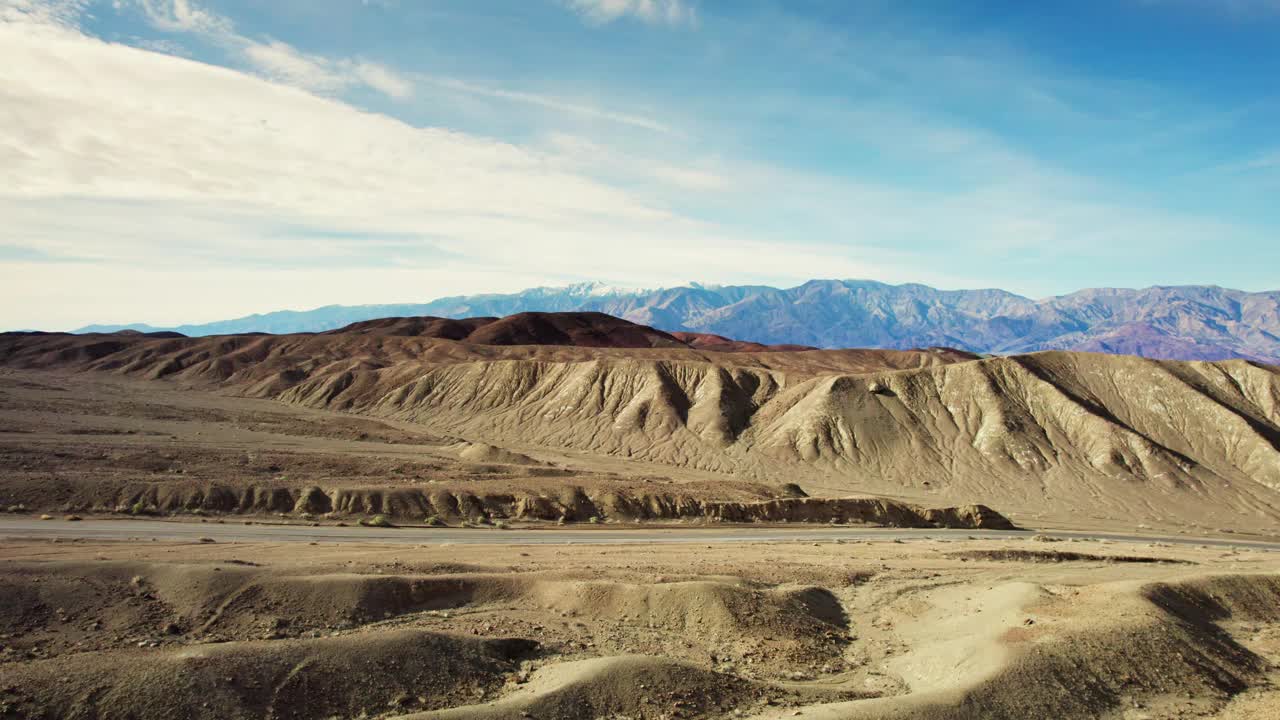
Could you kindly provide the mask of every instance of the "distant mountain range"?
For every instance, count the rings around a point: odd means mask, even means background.
[[[320,332],[375,318],[425,316],[456,318],[510,315],[523,312],[598,311],[670,332],[708,333],[756,343],[841,347],[913,348],[947,346],[978,353],[1010,354],[1050,349],[1089,351],[1189,360],[1247,359],[1280,364],[1280,291],[1252,293],[1212,286],[1180,286],[1133,289],[1099,288],[1038,300],[995,289],[945,291],[918,284],[891,285],[867,280],[814,280],[792,288],[699,285],[651,290],[616,289],[596,282],[557,288],[535,288],[517,293],[449,297],[422,304],[328,306],[306,311],[281,311],[204,324],[162,328],[139,325],[92,325],[76,332],[154,331],[167,330],[195,336],[257,332],[275,333]]]

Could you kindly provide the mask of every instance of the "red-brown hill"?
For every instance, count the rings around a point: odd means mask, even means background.
[[[418,337],[446,339],[480,345],[508,346],[523,345],[539,345],[634,349],[639,348],[661,348],[700,347],[659,330],[601,313],[591,312],[573,312],[555,313],[527,312],[501,318],[477,317],[457,320],[430,316],[386,318],[355,323],[323,334],[334,335],[366,335],[384,337]],[[752,350],[765,347],[750,343],[737,343],[724,338],[725,347],[699,348],[710,350]]]
[[[463,341],[467,340],[478,328],[499,320],[494,317],[478,317],[462,319],[454,319],[429,316],[418,317],[390,317],[359,322],[334,330],[320,333],[324,335],[366,335],[380,337],[424,337]]]
[[[725,352],[776,352],[817,350],[811,346],[790,344],[768,345],[754,342],[734,340],[723,336],[709,333],[675,332],[673,336],[682,342],[693,348],[706,351]]]

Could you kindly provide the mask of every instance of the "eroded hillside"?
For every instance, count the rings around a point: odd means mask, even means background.
[[[5,335],[0,342],[0,361],[11,367],[119,373],[320,409],[409,422],[435,433],[510,448],[539,448],[773,484],[797,482],[811,495],[878,494],[935,506],[980,503],[1026,515],[1089,518],[1100,522],[1191,521],[1207,527],[1271,527],[1280,515],[1280,369],[1242,361],[1188,363],[1062,352],[973,360],[948,351],[838,351],[712,352],[680,347],[633,349],[534,345],[494,346],[417,336],[352,333],[322,335],[161,338],[134,336]]]

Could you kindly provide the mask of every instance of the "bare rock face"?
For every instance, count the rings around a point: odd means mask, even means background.
[[[120,508],[141,507],[152,513],[210,512],[223,513],[266,513],[382,515],[401,521],[420,521],[430,517],[457,522],[489,522],[509,519],[584,522],[596,521],[705,520],[739,523],[775,523],[780,522],[858,524],[910,528],[1016,529],[1008,519],[984,505],[932,508],[880,498],[820,498],[798,497],[749,502],[715,501],[673,492],[638,494],[611,490],[594,493],[567,484],[554,496],[545,492],[483,493],[437,489],[361,487],[303,488],[251,486],[240,488],[214,484],[169,482],[165,483],[130,483],[116,492],[105,486],[96,503],[86,502],[83,509],[105,511]]]

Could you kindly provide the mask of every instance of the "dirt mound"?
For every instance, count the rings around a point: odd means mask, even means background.
[[[229,641],[305,639],[437,618],[449,629],[451,612],[487,618],[517,607],[523,622],[510,629],[529,637],[542,637],[540,629],[572,617],[577,626],[605,629],[596,639],[606,648],[697,660],[709,657],[719,667],[750,666],[756,675],[784,677],[800,668],[810,672],[837,662],[854,637],[840,600],[824,587],[776,586],[738,581],[700,580],[639,584],[600,579],[573,579],[554,574],[470,573],[431,575],[390,575],[286,571],[240,563],[170,564],[113,562],[88,564],[60,563],[8,567],[0,576],[0,588],[10,600],[0,612],[0,624],[14,651],[38,663],[88,653],[107,653],[140,643],[163,651]],[[625,646],[609,640],[620,633],[640,638]],[[67,672],[73,668],[57,665],[46,673]],[[46,687],[32,695],[38,698],[52,691]]]
[[[258,718],[395,717],[502,718],[661,717],[882,718],[956,720],[1033,718],[1210,717],[1221,719],[1274,716],[1280,645],[1280,562],[1270,551],[1190,545],[1151,548],[1172,559],[1233,565],[1241,571],[1207,576],[1184,565],[1032,562],[1018,566],[965,562],[942,549],[989,550],[992,540],[952,536],[948,545],[922,542],[788,543],[762,545],[508,545],[242,544],[9,541],[0,571],[0,715],[16,717]],[[1143,543],[1115,543],[1116,557],[1134,556]],[[1029,541],[1000,540],[1003,549],[1039,550]]]
[[[645,718],[679,715],[703,716],[727,712],[741,706],[753,704],[770,693],[766,687],[735,677],[664,659],[640,656],[601,658],[565,663],[546,668],[533,675],[526,686],[497,703],[456,708],[407,716],[402,720],[479,720],[484,718],[573,717],[608,717],[625,716]]]
[[[406,614],[504,601],[532,595],[534,579],[481,573],[414,575],[284,572],[244,562],[184,564],[113,562],[88,564],[66,563],[8,566],[0,574],[0,587],[8,600],[0,611],[0,628],[11,637],[23,636],[25,646],[38,647],[43,654],[110,648],[120,637],[134,637],[163,643],[300,637],[354,627]]]
[[[530,600],[553,611],[602,620],[614,620],[697,639],[714,647],[717,656],[739,658],[759,656],[764,666],[792,662],[803,666],[827,663],[838,657],[849,640],[849,623],[839,602],[828,590],[817,588],[761,588],[721,582],[679,582],[639,585],[614,582],[540,582],[531,587]]]
[[[420,613],[462,609],[475,613],[515,603],[546,617],[576,617],[596,623],[646,628],[658,649],[695,641],[723,659],[757,658],[759,669],[814,666],[834,661],[850,640],[849,622],[839,601],[828,589],[717,581],[678,581],[641,585],[609,580],[581,580],[543,574],[446,573],[433,575],[280,572],[272,568],[230,563],[170,564],[113,562],[88,564],[64,563],[10,566],[0,573],[0,588],[9,600],[0,611],[0,630],[47,655],[111,648],[118,637],[159,638],[162,644],[311,636]]]
[[[457,451],[459,457],[465,461],[477,463],[494,463],[520,465],[539,465],[543,464],[526,455],[484,443],[476,443],[464,442],[451,447]]]
[[[518,665],[520,645],[502,641],[455,637],[420,631],[396,631],[320,639],[230,643],[108,653],[83,653],[6,668],[5,678],[13,687],[7,698],[9,707],[26,718],[113,717],[172,718],[312,718],[386,713],[389,699],[399,709],[448,707],[496,693]]]

